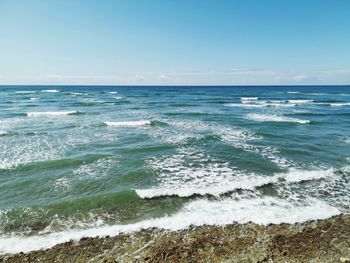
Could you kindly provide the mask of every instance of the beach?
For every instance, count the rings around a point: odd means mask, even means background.
[[[77,242],[73,241],[57,245],[50,249],[0,257],[0,262],[350,262],[350,215],[339,215],[329,219],[312,221],[296,224],[273,224],[265,226],[252,223],[242,224],[233,224],[226,226],[201,226],[179,231],[167,231],[159,229],[147,229],[128,234],[122,234],[115,237],[109,236],[104,237],[84,238]]]

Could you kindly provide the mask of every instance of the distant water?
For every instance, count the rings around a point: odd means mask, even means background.
[[[242,223],[250,221],[262,224],[286,222],[290,223],[329,217],[341,213],[348,213],[350,205],[350,87],[176,87],[46,87],[2,86],[0,93],[0,253],[17,252],[49,247],[57,243],[86,236],[111,235],[151,227],[178,229],[192,225]]]

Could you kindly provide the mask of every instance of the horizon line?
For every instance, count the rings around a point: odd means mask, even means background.
[[[0,87],[13,86],[51,86],[70,87],[74,86],[78,87],[80,86],[95,87],[126,87],[124,86],[131,87],[292,87],[303,86],[303,87],[307,86],[311,87],[334,86],[350,86],[350,82],[349,84],[279,84],[281,85],[275,84],[207,84],[209,85],[203,84],[172,84],[174,85],[168,84],[112,84],[0,84]]]

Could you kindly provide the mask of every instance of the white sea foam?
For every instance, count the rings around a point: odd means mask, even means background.
[[[246,117],[251,120],[261,122],[291,122],[295,123],[304,124],[310,123],[310,121],[309,120],[305,120],[294,118],[279,115],[267,114],[260,114],[250,113],[252,114],[247,114],[247,116]]]
[[[203,138],[206,135],[212,134],[217,136],[223,141],[237,148],[245,149],[249,149],[251,147],[248,143],[248,141],[256,140],[261,138],[256,136],[252,133],[244,129],[240,128],[236,128],[215,123],[209,122],[199,121],[190,120],[192,121],[180,120],[167,120],[166,122],[172,127],[170,129],[166,128],[161,128],[161,131],[156,134],[158,138],[170,144],[185,143],[190,139],[196,138],[197,139]]]
[[[279,173],[275,174],[275,177],[284,179],[288,182],[291,183],[295,183],[304,181],[317,180],[324,178],[330,177],[334,175],[334,171],[333,169],[321,170],[301,170],[293,168],[292,168],[286,173]]]
[[[271,103],[266,103],[264,104],[266,108],[267,107],[289,107],[287,108],[291,107],[295,107],[297,105],[294,103],[283,103],[277,102],[273,102]]]
[[[37,97],[31,97],[30,100],[32,101],[40,99]]]
[[[95,130],[87,129],[77,128],[64,135],[55,133],[34,133],[30,136],[8,136],[4,142],[0,143],[0,169],[11,169],[22,165],[26,165],[35,162],[39,162],[55,160],[59,160],[65,157],[68,150],[82,145],[86,146],[92,143],[100,143],[98,142],[108,143],[115,142],[118,138],[118,134],[111,132],[96,133]],[[105,159],[99,160],[91,164],[87,164],[83,165],[72,173],[76,176],[74,178],[70,177],[68,178],[70,179],[78,180],[90,175],[90,178],[104,175],[109,166],[113,165],[117,165],[117,160],[106,158]],[[6,130],[10,131],[14,128],[5,127]],[[0,127],[2,122],[0,120]]]
[[[265,107],[265,105],[264,104],[260,104],[246,103],[238,104],[240,103],[231,103],[227,104],[224,104],[224,106],[229,107],[236,107],[251,108],[256,108]]]
[[[216,136],[221,139],[224,143],[243,150],[252,152],[261,153],[263,157],[278,165],[280,167],[286,167],[290,166],[290,162],[284,158],[280,156],[278,150],[272,147],[262,146],[250,143],[253,141],[259,140],[262,138],[245,129],[232,127],[210,122],[198,121],[192,121],[168,120],[166,121],[170,126],[170,128],[166,127],[156,127],[149,131],[152,138],[154,138],[169,144],[179,145],[186,144],[191,139],[200,139],[207,135],[211,134]]]
[[[114,98],[117,100],[120,100],[124,98],[120,96],[118,96]]]
[[[36,93],[36,91],[15,91],[15,94],[29,94]]]
[[[117,94],[119,92],[113,91],[107,93],[111,94]]]
[[[42,90],[42,92],[47,93],[56,93],[61,92],[59,90],[55,89],[48,89],[46,90]]]
[[[182,197],[186,197],[194,195],[207,195],[218,196],[238,189],[253,190],[257,187],[265,185],[270,183],[275,184],[282,178],[286,183],[296,183],[304,181],[317,180],[333,176],[334,172],[332,169],[324,170],[303,170],[291,168],[285,173],[277,173],[272,176],[265,176],[254,174],[247,174],[232,167],[225,163],[217,163],[201,165],[192,163],[186,167],[181,156],[173,156],[167,159],[157,160],[150,165],[160,172],[158,179],[159,185],[156,187],[148,189],[137,189],[135,190],[140,198],[151,198],[163,196],[170,196],[174,195]]]
[[[300,93],[300,91],[287,91],[288,94],[296,94]]]
[[[301,99],[292,99],[287,101],[289,102],[287,103],[300,104],[308,104],[313,102],[313,100]]]
[[[342,103],[330,103],[331,106],[339,106],[337,107],[342,106],[350,106],[350,102],[346,102]]]
[[[138,121],[108,121],[104,123],[108,126],[115,127],[134,127],[147,126],[151,124],[151,121],[149,120],[140,120]]]
[[[33,162],[43,161],[54,160],[60,159],[64,154],[66,145],[63,145],[59,139],[55,136],[43,135],[37,135],[33,136],[22,136],[13,138],[11,137],[4,143],[0,143],[0,169],[11,169],[20,165],[24,165]]]
[[[288,223],[303,222],[309,220],[324,219],[339,214],[339,210],[326,204],[318,200],[311,199],[307,199],[305,204],[293,204],[285,200],[269,197],[262,198],[240,199],[226,199],[219,201],[211,201],[204,199],[191,202],[187,204],[176,214],[159,218],[145,220],[137,223],[122,225],[108,225],[82,230],[72,230],[32,236],[0,236],[0,254],[11,253],[28,252],[34,250],[49,248],[59,243],[67,242],[70,240],[78,240],[84,237],[107,236],[114,236],[123,233],[128,233],[136,231],[155,227],[165,229],[174,230],[185,229],[191,226],[210,225],[227,225],[235,222],[242,223],[253,222],[264,225],[272,223]]]
[[[55,189],[55,190],[60,191],[69,189],[71,185],[71,180],[69,178],[65,177],[60,177],[62,178],[58,178],[53,184],[53,185]]]
[[[188,196],[195,194],[208,194],[217,195],[241,187],[248,187],[244,180],[236,180],[240,174],[238,170],[225,163],[213,158],[206,153],[199,150],[183,148],[180,148],[175,155],[166,156],[158,158],[153,158],[148,161],[149,166],[157,173],[157,180],[158,186],[151,189],[140,189],[136,190],[137,194],[143,198],[151,198],[157,196],[171,195]]]
[[[254,101],[258,100],[258,97],[242,97],[240,98],[242,102],[242,103]]]
[[[350,144],[350,137],[345,137],[343,138],[343,141],[348,144]],[[350,158],[350,157],[349,157]],[[350,160],[350,159],[349,159]]]
[[[96,161],[95,162],[81,165],[80,167],[72,171],[75,179],[82,179],[84,180],[88,178],[90,179],[103,177],[108,175],[111,169],[116,167],[118,164],[118,160],[114,159],[116,158],[112,158],[106,157],[108,158],[103,158]]]
[[[77,96],[88,95],[86,93],[78,92],[71,92],[70,95]]]
[[[73,115],[78,113],[78,111],[50,111],[46,112],[28,112],[27,115],[29,117],[35,117],[52,116],[58,116]]]
[[[0,136],[4,136],[10,134],[6,131],[0,131]]]
[[[242,101],[242,103],[241,104],[237,103],[224,104],[224,106],[231,107],[254,108],[271,107],[293,107],[297,105],[294,103],[287,103],[279,101]]]
[[[256,187],[270,183],[276,180],[274,177],[254,176],[235,176],[235,172],[226,167],[217,167],[210,171],[206,170],[200,171],[201,170],[194,171],[194,174],[187,174],[188,170],[183,172],[185,178],[180,182],[176,183],[174,182],[162,188],[144,189],[137,189],[135,190],[138,196],[143,199],[167,196],[171,196],[188,197],[194,195],[205,195],[218,196],[239,189],[252,190]],[[205,180],[200,178],[206,176],[208,177]],[[231,180],[228,176],[232,176]]]

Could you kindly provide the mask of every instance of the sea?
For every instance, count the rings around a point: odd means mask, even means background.
[[[222,225],[252,222],[259,224],[293,223],[326,218],[350,211],[350,86],[165,86],[0,86],[0,254],[24,252],[51,247],[56,244],[91,236],[117,235],[154,227],[175,230],[204,225]]]

